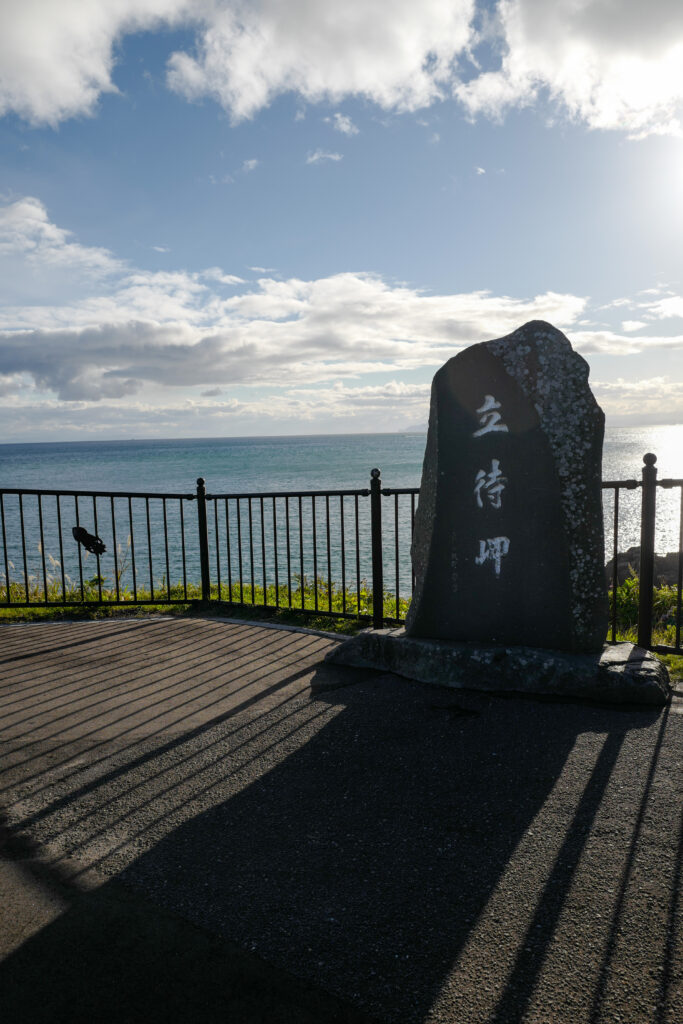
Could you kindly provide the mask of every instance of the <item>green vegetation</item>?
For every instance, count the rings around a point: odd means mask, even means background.
[[[99,618],[120,616],[211,614],[247,619],[264,619],[346,634],[355,632],[369,624],[373,611],[373,596],[366,580],[361,581],[359,592],[334,584],[329,588],[326,580],[293,577],[291,599],[286,585],[254,585],[233,583],[231,589],[225,582],[211,585],[211,603],[201,603],[201,587],[195,583],[187,583],[187,598],[182,583],[173,584],[168,591],[164,577],[155,584],[154,596],[160,603],[135,604],[133,590],[122,582],[122,568],[119,578],[119,599],[123,604],[116,604],[116,580],[95,576],[84,580],[82,594],[80,585],[67,579],[65,602],[62,593],[61,575],[48,575],[47,595],[50,606],[40,605],[44,600],[43,583],[36,576],[29,579],[29,600],[36,605],[30,608],[0,607],[0,621],[31,621],[60,618]],[[636,642],[639,596],[639,580],[635,572],[618,586],[614,596],[610,590],[610,614],[616,597],[617,640]],[[653,618],[653,643],[674,646],[676,638],[677,587],[662,585],[654,589]],[[389,619],[404,619],[410,602],[404,598],[399,599],[398,616],[394,595],[384,592],[383,615]],[[675,680],[683,679],[683,655],[660,655]],[[11,603],[25,601],[24,583],[12,582],[10,586]],[[137,601],[152,601],[150,590],[140,587],[137,591]],[[7,587],[0,585],[0,604],[7,600]],[[334,617],[345,611],[352,618]]]
[[[612,613],[616,594],[616,616],[617,640],[637,643],[638,610],[640,591],[640,582],[637,574],[633,572],[623,583],[618,586],[614,595],[610,589],[610,617]],[[675,646],[676,639],[677,587],[663,584],[653,589],[653,624],[652,643],[667,646]],[[683,680],[683,655],[658,655],[667,666],[672,678],[676,681]]]
[[[366,581],[362,580],[357,591],[334,584],[329,588],[326,580],[318,578],[317,586],[307,577],[292,577],[291,597],[285,584],[278,587],[233,583],[231,587],[223,583],[211,585],[211,601],[200,605],[201,614],[227,615],[244,618],[263,618],[337,632],[352,633],[367,625],[373,613],[373,595]],[[47,596],[50,607],[44,606],[45,596],[42,580],[29,577],[28,600],[36,604],[32,607],[0,607],[0,621],[32,621],[54,618],[101,618],[119,615],[180,614],[196,614],[201,597],[201,586],[188,582],[186,591],[181,582],[167,587],[165,577],[156,583],[153,596],[148,588],[137,587],[137,601],[152,602],[144,605],[135,604],[133,590],[119,579],[119,600],[124,604],[117,604],[116,580],[95,576],[84,580],[82,593],[80,585],[68,579],[63,595],[61,578],[48,575]],[[27,600],[24,583],[12,582],[10,586],[10,605]],[[383,612],[386,618],[396,618],[396,601],[393,595],[385,592]],[[409,602],[403,598],[399,601],[399,616],[404,619]],[[0,585],[0,603],[7,602],[7,588]],[[335,618],[344,613],[352,618]]]

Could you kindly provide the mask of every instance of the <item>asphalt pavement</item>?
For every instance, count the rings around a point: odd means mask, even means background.
[[[480,1024],[511,1022],[677,1024],[683,1019],[683,693],[663,709],[638,709],[450,690],[366,670],[323,664],[324,653],[340,641],[330,635],[211,619],[146,619],[0,626],[0,1001],[3,1021],[201,1021]]]

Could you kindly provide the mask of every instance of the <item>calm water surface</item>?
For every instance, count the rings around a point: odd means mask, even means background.
[[[209,493],[360,488],[368,486],[370,468],[380,467],[384,486],[404,487],[419,486],[426,435],[400,433],[261,438],[158,440],[16,444],[0,444],[0,486],[49,489],[194,492],[197,476],[204,476]],[[683,425],[640,428],[612,428],[606,432],[603,459],[603,479],[640,479],[643,453],[655,452],[660,477],[683,478]],[[156,581],[165,579],[167,558],[163,545],[163,518],[161,502],[153,502],[148,531],[143,503],[133,509],[133,536],[137,557]],[[292,504],[291,547],[296,551],[303,536],[308,546],[315,525],[319,550],[318,572],[327,574],[328,558],[324,501],[317,504],[315,524],[309,503],[304,505],[300,535],[297,508]],[[678,550],[680,521],[680,490],[659,489],[658,497],[657,551]],[[219,506],[219,556],[223,578],[238,568],[237,526],[234,502],[227,514],[223,502]],[[274,553],[269,550],[263,560],[260,545],[260,506],[255,504],[250,550],[247,519],[243,519],[242,551],[249,570],[253,552],[255,578],[273,577]],[[618,546],[622,550],[639,543],[639,493],[621,492]],[[355,585],[357,569],[364,579],[371,570],[365,555],[358,566],[353,551],[355,532],[353,501],[345,502],[346,583]],[[405,500],[399,510],[399,587],[402,594],[409,593],[410,504]],[[167,508],[170,542],[168,561],[171,579],[180,579],[181,553],[178,502]],[[329,562],[333,578],[341,578],[340,506],[333,499],[330,509],[332,528]],[[395,509],[393,499],[385,499],[386,571],[393,589],[396,583],[393,532]],[[18,509],[6,497],[7,543],[12,562],[20,567],[23,557],[16,528]],[[48,558],[60,561],[55,511],[45,506],[45,547]],[[118,502],[115,514],[117,544],[125,550],[131,531],[126,502]],[[98,530],[108,541],[108,558],[112,547],[111,504],[98,501]],[[275,508],[280,562],[285,563],[285,508],[283,502]],[[369,549],[368,501],[362,502],[359,526],[361,549]],[[42,553],[31,540],[27,553],[29,572],[40,576]],[[193,579],[197,574],[192,528],[186,525],[188,570]],[[38,509],[27,499],[25,510],[26,525],[36,532]],[[606,545],[610,551],[612,498],[605,495]],[[95,530],[91,507],[86,503],[80,510],[80,521],[91,531]],[[63,508],[65,534],[70,534],[74,513],[68,501]],[[266,533],[272,533],[273,505],[267,502],[263,511]],[[310,553],[304,558],[304,573],[313,574],[314,567]],[[227,564],[227,536],[231,539],[231,565]],[[190,521],[195,506],[188,506]]]

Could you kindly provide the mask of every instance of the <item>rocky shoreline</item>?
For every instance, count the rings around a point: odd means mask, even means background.
[[[679,562],[679,552],[671,552],[664,555],[655,555],[654,564],[654,580],[656,585],[663,585],[676,586],[678,582]],[[617,556],[617,574],[618,584],[622,584],[632,573],[639,574],[640,568],[640,546],[630,547],[626,552],[619,552]],[[614,558],[607,562],[605,569],[608,586],[612,585]]]

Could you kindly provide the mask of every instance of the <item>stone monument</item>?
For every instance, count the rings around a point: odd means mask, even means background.
[[[558,329],[536,320],[501,339],[471,346],[448,361],[436,374],[432,386],[429,429],[412,550],[416,587],[406,623],[406,636],[502,643],[575,651],[600,651],[607,633],[608,605],[605,583],[601,471],[604,416],[588,386],[588,365]]]
[[[505,337],[468,347],[449,360],[435,375],[432,386],[429,428],[411,553],[416,584],[404,630],[366,630],[329,653],[328,661],[378,669],[453,687],[563,694],[610,701],[662,705],[671,691],[666,668],[648,652],[626,643],[607,648],[608,600],[605,581],[601,470],[604,417],[588,385],[589,366],[560,331],[544,321],[531,321]]]

